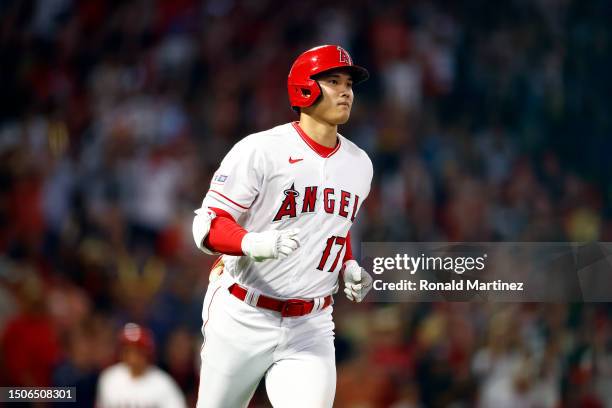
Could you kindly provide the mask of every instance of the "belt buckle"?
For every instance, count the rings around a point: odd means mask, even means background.
[[[300,300],[292,299],[288,299],[290,300],[285,301],[282,307],[281,312],[281,316],[286,317],[293,317],[302,316],[306,314],[304,311],[305,307],[305,302]]]

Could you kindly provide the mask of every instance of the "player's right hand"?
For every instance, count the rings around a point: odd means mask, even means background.
[[[297,228],[286,230],[272,230],[261,232],[249,232],[243,238],[241,245],[244,254],[258,262],[268,259],[284,259],[297,249],[300,245],[300,241],[298,235],[300,229]]]

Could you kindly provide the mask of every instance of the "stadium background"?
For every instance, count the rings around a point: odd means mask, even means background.
[[[83,1],[71,0],[1,1],[0,7],[0,385],[77,385],[79,406],[92,406],[98,372],[114,361],[117,329],[126,321],[142,322],[156,333],[158,363],[176,379],[193,406],[196,397],[201,304],[212,259],[197,252],[189,235],[193,209],[199,206],[216,165],[233,143],[247,134],[296,118],[287,103],[285,80],[291,61],[303,50],[320,43],[344,44],[356,62],[369,68],[372,79],[356,90],[356,102],[350,123],[340,130],[367,151],[375,164],[375,184],[356,225],[355,241],[612,241],[611,120],[609,98],[612,93],[612,9],[606,0],[402,1],[277,2],[266,0]],[[487,407],[612,407],[612,350],[610,304],[483,304],[449,303],[351,305],[339,297],[336,310],[338,369],[337,407],[470,407],[478,400]],[[268,406],[264,391],[258,391],[252,406]]]

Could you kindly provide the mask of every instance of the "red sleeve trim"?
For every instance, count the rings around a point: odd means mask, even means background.
[[[209,192],[212,192],[217,194],[230,202],[235,205],[243,209],[248,210],[249,208],[250,207],[246,207],[238,203],[221,193],[215,190],[210,189]]]

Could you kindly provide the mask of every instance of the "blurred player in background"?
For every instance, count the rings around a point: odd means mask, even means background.
[[[360,302],[371,287],[372,278],[352,257],[349,231],[360,207],[368,195],[373,174],[372,162],[364,151],[338,133],[338,126],[348,121],[353,103],[353,85],[366,80],[369,75],[367,70],[354,64],[347,51],[337,45],[326,45],[307,50],[295,60],[288,76],[288,91],[291,107],[300,114],[299,121],[289,123],[246,137],[236,144],[226,156],[212,179],[211,186],[194,220],[194,238],[198,248],[209,254],[222,254],[223,273],[209,285],[204,302],[202,362],[198,407],[246,407],[264,375],[269,399],[274,407],[332,407],[336,382],[332,296],[338,289],[339,276],[343,276],[345,293],[351,301]],[[212,279],[219,274],[219,262],[211,274]]]
[[[117,408],[121,407],[140,408],[158,407],[162,408],[182,408],[186,407],[185,399],[175,381],[165,372],[151,364],[155,351],[153,338],[150,330],[133,323],[127,323],[120,334],[120,362],[106,369],[101,373],[98,387],[97,408]]]

